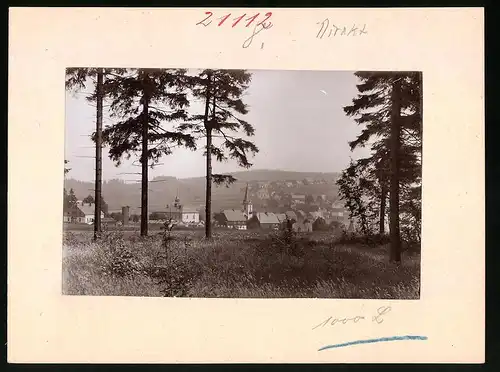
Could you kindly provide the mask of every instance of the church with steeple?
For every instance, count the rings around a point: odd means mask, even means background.
[[[253,210],[253,206],[249,198],[248,192],[249,188],[248,183],[247,183],[244,196],[243,205],[243,209],[242,211],[245,216],[246,220],[249,220],[252,216]]]

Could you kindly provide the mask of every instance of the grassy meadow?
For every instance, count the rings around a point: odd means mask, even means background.
[[[201,230],[164,232],[154,231],[146,238],[140,237],[137,232],[125,232],[117,230],[103,233],[102,239],[94,243],[90,231],[65,232],[63,244],[63,295],[146,296],[240,298],[303,298],[418,299],[420,291],[420,255],[404,252],[402,265],[388,263],[388,246],[383,244],[370,245],[333,237],[332,233],[320,232],[298,235],[290,232],[214,231],[213,241],[205,241]]]

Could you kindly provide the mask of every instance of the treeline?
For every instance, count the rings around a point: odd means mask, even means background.
[[[391,260],[398,262],[401,260],[402,243],[420,246],[421,236],[422,136],[422,74],[418,72],[356,72],[360,82],[357,86],[358,94],[351,105],[344,107],[345,114],[355,118],[355,122],[363,127],[359,136],[349,143],[351,150],[361,147],[371,148],[370,156],[353,161],[343,172],[338,182],[341,196],[356,223],[359,232],[367,237],[377,234],[386,235],[386,221],[389,216],[389,232],[391,244]]]
[[[66,72],[66,88],[71,91],[81,90],[89,86],[93,86],[93,92],[87,99],[96,106],[96,132],[91,136],[98,150],[96,154],[96,169],[100,169],[99,150],[102,145],[109,148],[109,157],[119,166],[123,158],[137,157],[141,167],[141,235],[148,235],[148,169],[158,163],[161,157],[172,154],[176,148],[185,148],[195,151],[202,142],[206,159],[206,237],[211,238],[211,192],[212,182],[218,185],[234,183],[235,179],[232,175],[212,174],[212,160],[224,161],[230,158],[236,160],[240,166],[247,168],[252,167],[248,157],[255,154],[259,151],[254,143],[246,138],[254,135],[254,127],[242,118],[249,111],[242,98],[251,80],[251,74],[244,70],[197,70],[193,74],[183,69],[68,68]],[[104,101],[107,105],[113,123],[102,129],[102,122]],[[99,210],[100,175],[96,173],[96,210]],[[193,112],[192,102],[204,103],[200,112]],[[101,228],[96,222],[96,229]]]

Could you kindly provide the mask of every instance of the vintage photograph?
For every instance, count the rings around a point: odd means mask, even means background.
[[[62,258],[62,291],[63,295],[224,298],[332,298],[355,299],[420,299],[422,148],[422,73],[417,71],[328,71],[116,68],[72,67],[66,69],[65,142],[64,172],[61,163],[61,183],[64,176]]]

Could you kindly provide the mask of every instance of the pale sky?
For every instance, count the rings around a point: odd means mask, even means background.
[[[348,142],[353,140],[362,129],[352,119],[347,117],[342,110],[343,106],[350,104],[357,93],[356,85],[358,81],[353,72],[252,70],[253,78],[244,100],[249,107],[249,113],[242,117],[255,127],[255,136],[251,138],[259,148],[260,152],[250,160],[254,164],[252,169],[277,169],[295,171],[328,172],[339,172],[348,165],[350,157],[356,158],[368,151],[351,153]],[[95,150],[89,136],[95,129],[95,107],[86,101],[84,93],[66,93],[66,129],[65,158],[70,161],[68,177],[84,181],[94,181]],[[205,175],[205,159],[201,142],[197,152],[177,148],[172,155],[163,157],[161,164],[149,171],[150,179],[159,176],[173,176],[178,178],[199,177]],[[123,175],[119,173],[140,172],[140,167],[132,166],[133,157],[117,168],[108,156],[107,150],[103,148],[103,179],[139,179],[141,176]],[[243,170],[232,160],[225,163],[214,162],[214,173],[224,173]],[[102,126],[112,124],[106,112]],[[200,109],[197,104],[192,110]]]

